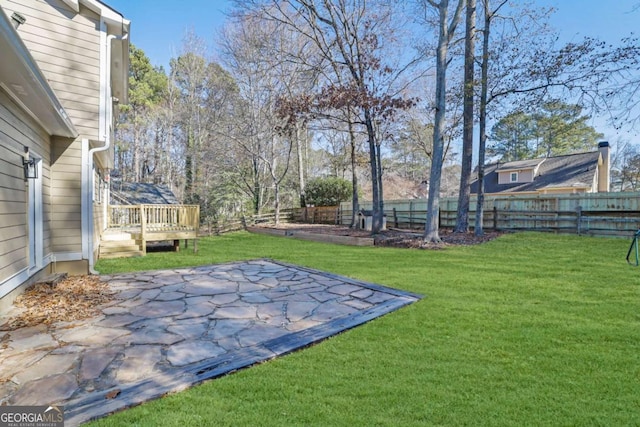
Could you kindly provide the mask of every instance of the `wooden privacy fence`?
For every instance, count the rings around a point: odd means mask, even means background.
[[[296,222],[319,224],[340,224],[339,219],[339,214],[340,208],[336,206],[332,206],[328,207],[310,207],[298,208],[293,210],[293,221]]]
[[[555,195],[529,195],[502,197],[490,196],[485,199],[483,221],[483,228],[504,231],[521,231],[525,230],[563,233],[630,237],[640,228],[640,193],[622,193],[598,193]],[[424,228],[426,216],[427,202],[423,199],[415,200],[397,200],[384,202],[384,212],[387,217],[387,227],[418,229]],[[440,200],[440,227],[455,227],[457,211],[457,199],[444,198]],[[338,223],[345,225],[350,224],[352,211],[351,202],[340,204]],[[470,227],[474,228],[476,200],[474,195],[471,201],[471,208],[469,216]],[[371,210],[371,203],[364,202],[359,207]]]

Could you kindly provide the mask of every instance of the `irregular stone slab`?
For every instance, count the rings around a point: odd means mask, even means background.
[[[139,297],[143,299],[152,300],[156,299],[157,296],[160,295],[161,291],[160,289],[150,289],[144,291],[140,293]]]
[[[183,340],[181,336],[158,329],[154,330],[149,330],[145,328],[133,331],[130,335],[124,336],[113,342],[117,344],[134,345],[145,345],[149,344],[170,345]]]
[[[382,303],[391,299],[395,297],[394,296],[387,293],[380,292],[376,291],[373,295],[367,298],[366,299],[367,302],[374,304]]]
[[[283,316],[284,309],[286,306],[284,302],[274,302],[272,303],[262,304],[257,307],[257,315],[259,319],[263,320],[267,320],[276,317]]]
[[[275,277],[263,277],[265,278],[261,278],[258,282],[258,284],[268,287],[274,287],[280,285],[279,280]]]
[[[217,345],[209,341],[196,340],[184,342],[171,346],[167,353],[167,360],[174,366],[182,366],[207,359],[216,357],[227,352],[223,347]]]
[[[256,324],[249,328],[245,329],[237,334],[237,338],[241,347],[245,347],[254,346],[268,340],[278,338],[288,334],[288,330],[281,328],[263,324]]]
[[[288,304],[286,310],[284,314],[287,319],[292,322],[296,322],[312,315],[312,313],[321,305],[316,302],[297,302],[295,303]]]
[[[372,296],[374,291],[369,289],[362,289],[358,291],[356,291],[351,293],[351,296],[357,298],[361,299],[365,299],[371,296]]]
[[[214,314],[210,317],[217,319],[255,319],[257,316],[257,311],[255,306],[222,306],[224,307],[216,308]]]
[[[324,302],[338,298],[335,296],[338,295],[324,291],[321,292],[314,292],[309,294],[311,297],[320,302]]]
[[[234,293],[219,294],[212,297],[210,300],[211,303],[217,305],[223,305],[235,302],[235,301],[239,300],[239,298],[238,294],[234,292]]]
[[[19,385],[27,383],[33,380],[54,375],[58,375],[64,373],[70,369],[79,356],[78,354],[63,354],[61,355],[48,355],[44,357],[36,363],[15,375],[12,380]]]
[[[363,289],[359,286],[352,285],[348,284],[343,284],[341,285],[333,286],[327,289],[328,292],[340,295],[348,295],[354,292],[362,290]]]
[[[340,302],[356,309],[361,310],[369,308],[373,305],[372,304],[358,299],[352,299]]]
[[[25,336],[18,339],[10,339],[9,346],[14,353],[25,351],[29,351],[41,349],[51,349],[59,346],[58,341],[54,339],[52,335],[48,333],[40,333],[30,336]]]
[[[195,305],[190,305],[184,313],[175,318],[179,320],[204,317],[205,318],[211,314],[216,309],[213,305],[207,302],[202,303]]]
[[[117,370],[116,377],[117,380],[125,383],[136,381],[151,376],[155,371],[155,366],[162,359],[160,346],[135,346],[125,351],[125,357],[121,365]]]
[[[16,330],[8,332],[12,340],[18,340],[47,332],[47,325],[41,324],[36,326],[20,328]]]
[[[290,323],[284,326],[287,330],[292,332],[305,330],[322,324],[322,322],[320,321],[308,319],[303,319],[294,323]]]
[[[102,312],[106,315],[120,314],[129,313],[129,309],[125,307],[116,305],[117,306],[113,306],[102,309]]]
[[[171,291],[165,292],[163,287],[163,292],[158,295],[155,299],[155,300],[160,301],[171,301],[179,299],[184,297],[185,295],[184,293],[175,291]]]
[[[164,330],[168,327],[174,324],[174,319],[167,317],[167,318],[164,317],[160,318],[154,318],[144,319],[137,322],[129,325],[127,329],[133,332],[135,330],[144,329],[148,331],[153,330]]]
[[[193,305],[199,304],[204,302],[208,302],[212,300],[212,298],[216,298],[216,296],[196,296],[194,297],[188,297],[184,299],[185,302],[188,306]],[[234,295],[236,294],[231,294]]]
[[[242,294],[247,293],[259,291],[261,291],[265,289],[265,287],[260,285],[249,282],[243,281],[244,282],[239,282],[238,287],[238,293]]]
[[[0,359],[2,363],[0,363],[0,384],[4,380],[8,380],[19,370],[26,367],[29,367],[40,360],[48,354],[48,352],[44,350],[35,350],[31,351],[25,351],[15,355],[6,357],[4,353]]]
[[[96,379],[116,357],[119,353],[119,350],[114,348],[99,348],[84,352],[79,372],[79,377],[81,381]]]
[[[239,332],[251,326],[253,322],[246,320],[237,320],[224,319],[216,321],[214,326],[207,335],[213,339],[213,340],[217,340],[236,335]]]
[[[178,315],[183,313],[185,309],[185,304],[181,301],[153,301],[155,302],[150,302],[132,309],[131,313],[134,315],[148,318],[165,317]]]
[[[100,321],[99,325],[103,327],[122,327],[143,319],[143,317],[131,315],[132,314],[117,314],[111,315],[106,317],[105,319]]]
[[[209,285],[198,285],[190,283],[184,286],[183,290],[186,294],[195,295],[207,295],[211,296],[222,293],[226,293],[235,292],[236,285],[223,287],[216,287]]]
[[[13,405],[27,406],[32,405],[48,405],[60,402],[71,397],[77,389],[78,385],[75,379],[75,375],[71,373],[52,376],[32,381],[19,388],[9,401]]]
[[[139,295],[143,291],[140,289],[134,289],[128,288],[122,290],[115,295],[115,298],[123,300],[126,300],[133,299]]]
[[[146,359],[151,361],[155,363],[161,360],[161,354],[162,346],[158,345],[141,345],[137,346],[132,346],[124,350],[124,360],[131,359]]]
[[[264,303],[271,302],[271,299],[263,294],[259,292],[251,292],[249,293],[241,294],[241,299],[245,302],[252,304],[260,304]]]
[[[316,309],[311,317],[311,321],[312,320],[323,322],[329,321],[341,317],[346,316],[357,311],[355,308],[346,306],[338,303],[334,301],[330,301],[322,304]]]
[[[170,332],[180,336],[185,339],[192,340],[201,337],[209,328],[209,324],[208,319],[204,319],[197,322],[185,323],[177,323],[174,325],[169,327],[168,330]]]
[[[130,333],[127,330],[118,328],[88,327],[82,327],[84,328],[73,329],[63,334],[59,337],[60,341],[67,343],[83,345],[87,346],[90,345],[95,346],[106,345],[119,338]]]

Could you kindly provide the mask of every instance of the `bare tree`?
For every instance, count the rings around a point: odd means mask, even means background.
[[[380,53],[384,47],[390,48],[393,39],[392,16],[392,6],[385,2],[357,0],[341,1],[319,0],[295,0],[277,1],[273,0],[264,2],[254,1],[244,3],[245,7],[252,6],[260,11],[265,18],[284,24],[305,37],[317,50],[323,63],[324,78],[319,90],[313,97],[303,97],[289,100],[290,104],[284,110],[290,113],[325,112],[350,110],[357,112],[358,122],[354,124],[367,135],[373,193],[373,210],[372,233],[378,232],[382,227],[383,208],[381,195],[382,191],[380,144],[376,130],[380,122],[392,119],[395,110],[408,107],[414,102],[399,96],[398,77],[403,68],[384,64]],[[398,58],[397,54],[385,58]]]
[[[436,93],[432,164],[430,174],[428,199],[427,204],[427,217],[425,227],[424,238],[425,242],[440,242],[439,231],[439,196],[444,153],[444,147],[446,100],[446,75],[449,62],[448,53],[449,47],[452,42],[457,27],[460,21],[465,0],[458,0],[450,20],[449,17],[449,0],[441,0],[437,2],[433,0],[426,0],[425,7],[435,9],[438,19],[438,42],[436,52]]]
[[[468,232],[469,226],[470,185],[471,181],[473,146],[474,102],[474,89],[475,76],[474,72],[475,54],[476,0],[466,0],[466,13],[464,76],[463,148],[462,153],[461,171],[455,232],[464,233]]]

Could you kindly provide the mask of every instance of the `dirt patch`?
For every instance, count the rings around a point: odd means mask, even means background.
[[[101,313],[100,306],[112,300],[113,293],[105,282],[100,281],[98,276],[85,275],[68,277],[56,285],[42,284],[35,285],[16,298],[14,305],[17,313],[6,322],[0,326],[0,330],[9,331],[24,327],[34,326],[42,324],[48,325],[58,321],[67,322],[89,318]]]
[[[425,243],[422,237],[423,230],[411,230],[391,229],[383,231],[373,236],[369,231],[354,229],[348,227],[331,225],[311,224],[287,223],[272,228],[295,230],[303,231],[308,233],[327,234],[342,236],[361,237],[373,237],[375,246],[384,246],[404,248],[425,249],[440,249],[451,246],[468,245],[474,245],[484,243],[494,239],[505,233],[492,231],[485,231],[482,236],[475,236],[474,232],[462,233],[455,233],[449,229],[441,229],[439,233],[442,243]]]

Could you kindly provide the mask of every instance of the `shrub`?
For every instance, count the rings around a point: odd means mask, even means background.
[[[309,181],[305,189],[306,204],[320,206],[336,206],[341,202],[351,200],[352,187],[350,181],[336,177],[328,177],[326,178],[317,178]]]

